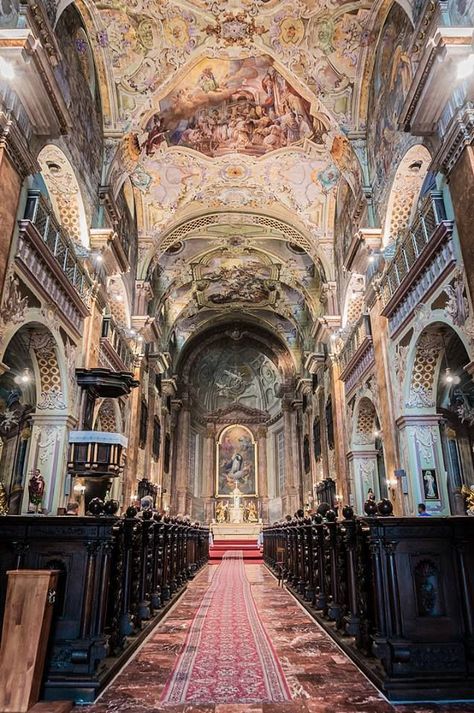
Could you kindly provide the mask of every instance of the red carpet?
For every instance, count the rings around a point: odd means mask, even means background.
[[[215,573],[192,623],[183,649],[161,696],[161,702],[178,704],[183,703],[205,704],[282,702],[292,700],[289,688],[276,653],[260,620],[246,575],[242,555],[238,551],[225,554]]]
[[[257,540],[220,540],[216,539],[209,551],[209,564],[216,564],[220,563],[223,557],[226,552],[232,552],[241,551],[245,563],[259,564],[263,562],[261,551],[257,545]]]

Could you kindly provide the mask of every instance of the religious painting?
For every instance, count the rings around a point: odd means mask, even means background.
[[[234,255],[222,253],[214,254],[204,262],[192,265],[196,299],[200,307],[207,307],[244,305],[263,307],[274,305],[278,296],[277,286],[279,275],[279,266],[263,260],[252,253],[244,255]]]
[[[426,500],[440,500],[436,473],[436,469],[422,469],[422,478],[424,491],[424,495]]]
[[[273,60],[266,56],[241,59],[203,59],[195,65],[177,87],[160,101],[159,110],[150,117],[144,129],[147,135],[144,145],[146,156],[153,155],[157,147],[165,141],[172,146],[184,146],[213,157],[236,151],[249,155],[258,156],[311,138],[316,130],[309,103],[273,66]]]
[[[234,329],[225,330],[220,342],[203,351],[193,366],[190,383],[192,397],[199,409],[206,413],[235,406],[240,406],[274,414],[280,409],[280,400],[277,394],[281,383],[276,365],[264,354],[253,346],[248,344],[247,335]]]
[[[218,442],[217,465],[217,489],[216,496],[221,497],[230,497],[237,489],[243,496],[256,495],[256,446],[251,431],[246,427],[239,425],[232,425],[223,430]]]
[[[369,122],[368,127],[369,141],[368,145],[371,168],[376,177],[376,186],[383,186],[394,165],[399,159],[403,147],[399,145],[398,122],[405,98],[410,88],[412,73],[409,50],[412,39],[412,27],[410,19],[400,5],[394,4],[386,20],[377,48],[368,110]]]

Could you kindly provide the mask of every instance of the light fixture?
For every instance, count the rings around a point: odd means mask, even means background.
[[[80,483],[76,483],[73,488],[74,493],[79,496],[83,496],[85,492],[86,488],[86,486]]]
[[[17,374],[14,378],[15,383],[21,386],[22,385],[24,386],[28,384],[32,381],[32,375],[29,368],[27,367],[23,369],[21,373]]]
[[[15,75],[15,71],[13,65],[2,57],[0,57],[0,74],[4,79],[9,80],[14,79]]]
[[[103,257],[101,253],[97,253],[99,254],[96,254],[95,259],[97,263],[102,263],[103,261]]]
[[[379,438],[381,435],[381,431],[379,429],[375,428],[373,432],[373,436],[376,438]]]
[[[375,257],[374,254],[370,254],[368,258],[369,263],[373,263],[375,261]]]
[[[393,499],[394,499],[398,482],[396,478],[388,478],[387,477],[386,482],[387,487],[391,494],[392,498]]]
[[[474,52],[471,52],[468,57],[461,61],[457,65],[457,79],[462,80],[467,79],[470,75],[474,73]]]

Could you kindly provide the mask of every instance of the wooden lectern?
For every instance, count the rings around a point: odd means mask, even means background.
[[[8,583],[0,653],[0,713],[23,713],[44,710],[45,703],[35,706],[39,697],[58,578],[58,572],[53,570],[17,570],[7,572]],[[47,708],[50,713],[70,710],[72,704],[65,702],[47,702]]]

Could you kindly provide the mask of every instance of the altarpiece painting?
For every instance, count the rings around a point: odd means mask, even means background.
[[[233,425],[225,428],[222,432],[217,445],[218,450],[217,459],[217,476],[216,493],[217,497],[231,497],[237,486],[243,496],[257,496],[256,483],[256,446],[251,431],[244,426]]]

